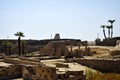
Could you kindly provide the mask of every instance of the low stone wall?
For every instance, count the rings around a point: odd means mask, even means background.
[[[103,72],[120,72],[120,60],[110,59],[111,60],[103,59],[76,59],[75,61],[79,63],[80,64],[87,66],[91,68],[99,70]]]
[[[25,57],[21,57],[18,59],[21,59],[23,61],[35,62],[41,62],[39,60],[35,59],[29,59]]]
[[[61,67],[67,68],[70,66],[68,64],[56,63],[56,67],[60,67],[63,68]]]
[[[29,65],[39,65],[41,63],[38,61],[34,61],[36,60],[21,58],[23,59],[19,58],[7,58],[3,60],[4,62],[14,64],[18,64],[22,65],[20,64],[24,65],[22,64]],[[30,60],[30,61],[29,62],[29,60]]]

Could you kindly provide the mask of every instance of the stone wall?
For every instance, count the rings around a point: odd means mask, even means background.
[[[75,61],[79,63],[80,64],[87,66],[91,68],[99,70],[103,72],[120,72],[120,60],[116,60],[110,59],[111,60],[103,59],[76,59]]]
[[[1,68],[0,71],[0,80],[6,80],[16,78],[22,77],[22,66],[20,65],[10,65],[12,66]]]
[[[116,40],[108,40],[104,41],[96,42],[96,45],[99,46],[116,46]]]
[[[24,66],[23,69],[23,78],[26,80],[57,80],[57,78],[56,69],[51,67],[41,66]]]

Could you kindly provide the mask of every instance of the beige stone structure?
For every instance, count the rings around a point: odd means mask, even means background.
[[[13,78],[22,77],[21,75],[22,73],[22,66],[20,65],[11,65],[7,67],[0,68],[0,80],[4,80]]]
[[[56,69],[51,67],[43,66],[39,66],[41,65],[37,66],[24,66],[23,69],[23,78],[26,80],[30,80],[28,79],[35,80],[57,80],[57,78]]]
[[[12,64],[14,65],[11,67],[9,67],[4,69],[0,69],[0,79],[7,79],[21,77],[19,76],[23,77],[24,80],[85,80],[85,75],[83,75],[83,71],[82,70],[78,71],[62,71],[62,72],[58,69],[61,68],[59,69],[64,68],[69,69],[69,66],[66,64],[60,63],[54,64],[57,66],[52,66],[44,64],[41,62],[38,61],[38,60],[23,58],[24,57],[20,58],[11,58],[3,60]]]
[[[23,69],[23,78],[26,80],[32,79],[33,80],[85,80],[85,75],[83,75],[83,71],[69,71],[61,72],[57,69],[55,68],[57,67],[43,66],[32,66],[26,67],[26,65]],[[67,67],[62,65],[60,66],[59,64],[59,67]],[[32,69],[29,69],[30,68]]]
[[[66,46],[66,43],[63,41],[52,41],[48,43],[44,48],[40,49],[40,54],[51,55],[56,56],[60,56],[58,57],[62,56],[68,52],[68,50]]]
[[[65,56],[65,58],[70,58],[74,57],[81,58],[84,56],[91,56],[92,51],[91,51],[90,47],[88,47],[87,41],[80,42],[72,41],[52,41],[48,43],[44,48],[40,49],[40,54],[42,54],[50,56],[55,56],[60,57],[61,56]],[[73,46],[75,45],[79,47],[78,48],[76,51]],[[85,49],[84,50],[80,49],[81,46],[85,46]]]

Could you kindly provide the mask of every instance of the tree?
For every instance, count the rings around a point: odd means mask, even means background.
[[[111,23],[111,39],[113,36],[113,23],[116,21],[114,20],[109,20],[107,21]]]
[[[13,35],[18,36],[18,54],[21,55],[21,37],[26,37],[23,35],[25,34],[21,32],[17,32],[17,33]]]
[[[13,44],[14,43],[8,42],[8,54],[11,55],[12,54],[11,51],[12,53],[12,48]]]
[[[24,40],[21,41],[22,45],[22,55],[26,55],[25,50],[25,46],[27,42]]]
[[[4,47],[4,51],[6,55],[11,55],[11,49],[13,45],[14,44],[8,41],[5,41],[2,43]]]
[[[105,40],[107,39],[106,36],[105,31],[105,27],[107,26],[104,25],[99,26],[102,28],[103,28],[103,32]]]
[[[111,26],[106,26],[106,27],[108,30],[108,39],[110,39],[110,32]]]

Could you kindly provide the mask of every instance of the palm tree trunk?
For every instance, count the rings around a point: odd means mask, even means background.
[[[110,29],[108,29],[108,38],[110,38]]]
[[[73,52],[72,47],[72,43],[70,46],[71,52]]]
[[[111,23],[111,38],[112,40],[113,32],[113,25]]]
[[[25,55],[25,45],[23,41],[22,44],[22,55]]]
[[[103,33],[106,41],[107,38],[106,37],[105,30],[103,28]]]
[[[6,55],[8,55],[8,52],[7,45],[5,45],[5,49],[4,50]]]
[[[11,46],[8,47],[9,51],[9,55],[11,55]]]
[[[81,43],[78,44],[78,49],[80,50]]]
[[[21,55],[21,41],[19,36],[18,41],[18,55]]]

